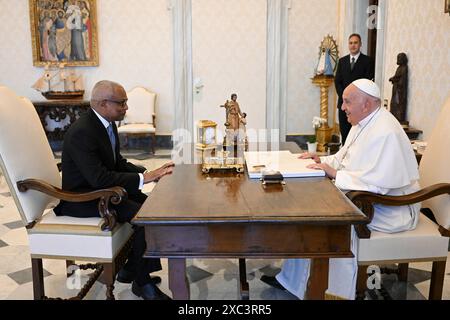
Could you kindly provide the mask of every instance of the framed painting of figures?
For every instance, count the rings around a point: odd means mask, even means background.
[[[63,62],[68,66],[98,66],[97,18],[96,11],[96,0],[29,0],[30,22],[32,39],[33,61],[34,66],[44,66],[50,64],[58,64]]]

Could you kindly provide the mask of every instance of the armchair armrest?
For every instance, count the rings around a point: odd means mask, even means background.
[[[366,226],[372,221],[374,212],[373,205],[374,203],[393,206],[400,206],[412,204],[423,201],[442,194],[450,194],[450,183],[441,183],[439,184],[435,184],[408,195],[400,196],[388,196],[362,191],[351,191],[346,194],[349,199],[370,219],[366,224],[355,226],[355,228],[359,238],[370,238],[370,231]]]
[[[84,193],[80,193],[65,191],[50,184],[44,181],[36,179],[29,179],[16,182],[19,192],[25,192],[29,190],[35,190],[64,201],[73,202],[82,202],[100,199],[98,206],[100,215],[105,221],[101,228],[104,231],[111,231],[115,227],[117,220],[117,215],[115,210],[109,209],[109,201],[113,204],[118,204],[127,197],[127,193],[125,189],[121,187],[115,187]]]
[[[155,128],[156,128],[156,115],[154,112],[152,115],[152,123]]]

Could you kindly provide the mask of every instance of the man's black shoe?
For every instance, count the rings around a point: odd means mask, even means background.
[[[155,284],[151,283],[146,284],[142,286],[140,286],[135,282],[137,281],[133,281],[131,291],[132,289],[133,294],[139,297],[141,297],[145,300],[172,300],[172,299],[160,290]]]
[[[132,272],[122,268],[117,275],[116,281],[123,283],[131,283],[134,281],[135,277],[135,272]],[[158,276],[154,276],[156,277],[151,277],[151,282],[156,285],[157,284],[161,283],[161,278]]]
[[[275,288],[282,290],[286,290],[278,281],[276,278],[277,277],[266,276],[268,275],[264,275],[259,279],[265,283]]]

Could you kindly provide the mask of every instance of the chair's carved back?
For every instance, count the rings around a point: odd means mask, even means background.
[[[421,160],[419,169],[420,173],[420,179],[421,187],[426,187],[432,184],[441,182],[450,183],[450,98],[449,96],[440,113],[435,126],[428,140],[428,144]],[[450,226],[450,196],[446,195],[442,195],[423,202],[423,207],[431,208],[438,223],[442,226],[448,229]]]
[[[38,219],[49,205],[56,202],[56,199],[35,191],[19,192],[16,183],[21,180],[32,178],[41,179],[58,187],[61,187],[61,180],[54,157],[38,115],[33,105],[28,99],[19,97],[12,90],[0,85],[0,165],[13,197],[24,222],[28,224]]]
[[[154,125],[153,120],[153,115],[155,112],[156,94],[142,87],[137,87],[127,93],[128,99],[128,109],[125,117],[123,121],[124,124],[137,123],[148,123]]]

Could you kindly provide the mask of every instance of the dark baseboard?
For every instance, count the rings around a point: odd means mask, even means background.
[[[286,135],[286,141],[289,142],[294,142],[303,150],[307,150],[307,142],[309,138],[313,136],[314,135]]]
[[[128,145],[125,144],[125,137],[120,136],[120,140],[121,148],[126,150],[129,149],[141,149],[146,150],[151,144],[151,137],[146,137],[134,138],[132,137],[128,138]],[[173,149],[172,135],[156,135],[156,142],[155,149]]]

